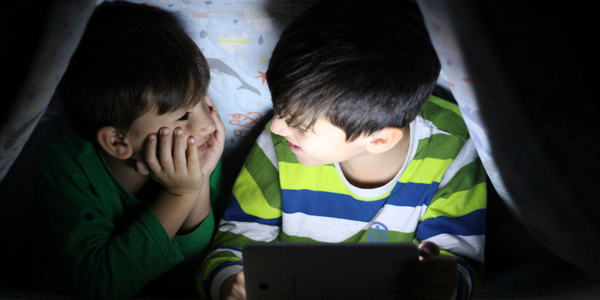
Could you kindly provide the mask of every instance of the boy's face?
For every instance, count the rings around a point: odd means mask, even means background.
[[[292,128],[285,122],[285,118],[274,117],[270,126],[271,131],[276,134],[285,137],[291,150],[296,156],[299,162],[306,166],[312,166],[343,162],[368,154],[366,150],[366,146],[369,141],[367,137],[362,136],[351,142],[347,142],[345,132],[332,124],[324,118],[321,118],[316,121],[313,128],[308,130],[301,126],[297,128]]]
[[[171,133],[174,129],[180,127],[183,131],[183,136],[187,137],[192,136],[196,139],[196,145],[198,145],[198,151],[200,158],[200,164],[203,165],[206,155],[207,143],[209,135],[216,131],[216,124],[210,116],[210,110],[209,105],[213,105],[211,99],[206,95],[198,104],[188,109],[181,109],[161,115],[156,114],[154,111],[150,112],[135,120],[127,136],[133,147],[132,159],[140,159],[143,152],[146,139],[150,134],[158,134],[159,130],[164,127],[169,128]]]

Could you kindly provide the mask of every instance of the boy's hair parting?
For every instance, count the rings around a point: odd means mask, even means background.
[[[325,0],[315,4],[295,19],[283,32],[275,48],[269,63],[267,79],[273,102],[275,116],[284,117],[291,127],[312,127],[319,117],[324,116],[334,125],[345,131],[348,142],[362,135],[369,135],[386,127],[404,128],[415,118],[434,88],[440,71],[440,64],[425,27],[418,6],[409,0],[380,0],[373,2],[357,0]]]
[[[135,120],[147,112],[154,111],[159,115],[197,104],[207,92],[210,77],[209,68],[205,58],[198,47],[184,31],[175,15],[155,7],[121,1],[103,3],[97,7],[88,23],[83,36],[57,89],[58,94],[75,128],[89,141],[96,141],[96,131],[103,126],[113,126],[122,134],[126,134]]]

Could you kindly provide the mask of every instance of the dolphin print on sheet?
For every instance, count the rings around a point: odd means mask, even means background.
[[[219,72],[239,79],[242,85],[236,89],[245,89],[255,93],[260,96],[261,95],[260,91],[247,83],[239,74],[226,64],[222,60],[214,58],[207,58],[207,62],[211,71],[215,70]]]

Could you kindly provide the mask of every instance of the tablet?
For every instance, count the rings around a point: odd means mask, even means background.
[[[318,299],[395,299],[394,283],[406,263],[418,260],[418,247],[411,243],[342,243],[338,244],[318,243],[265,243],[261,244],[247,244],[242,250],[247,300]]]

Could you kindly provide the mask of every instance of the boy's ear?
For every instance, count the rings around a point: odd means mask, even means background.
[[[133,153],[133,147],[124,136],[117,131],[115,127],[111,126],[102,126],[97,132],[97,140],[100,145],[107,153],[116,158],[121,159],[127,159],[131,157]]]
[[[371,135],[369,143],[367,145],[367,151],[374,154],[382,153],[392,148],[403,138],[404,134],[400,128],[396,127],[387,127],[382,130],[376,132]]]

